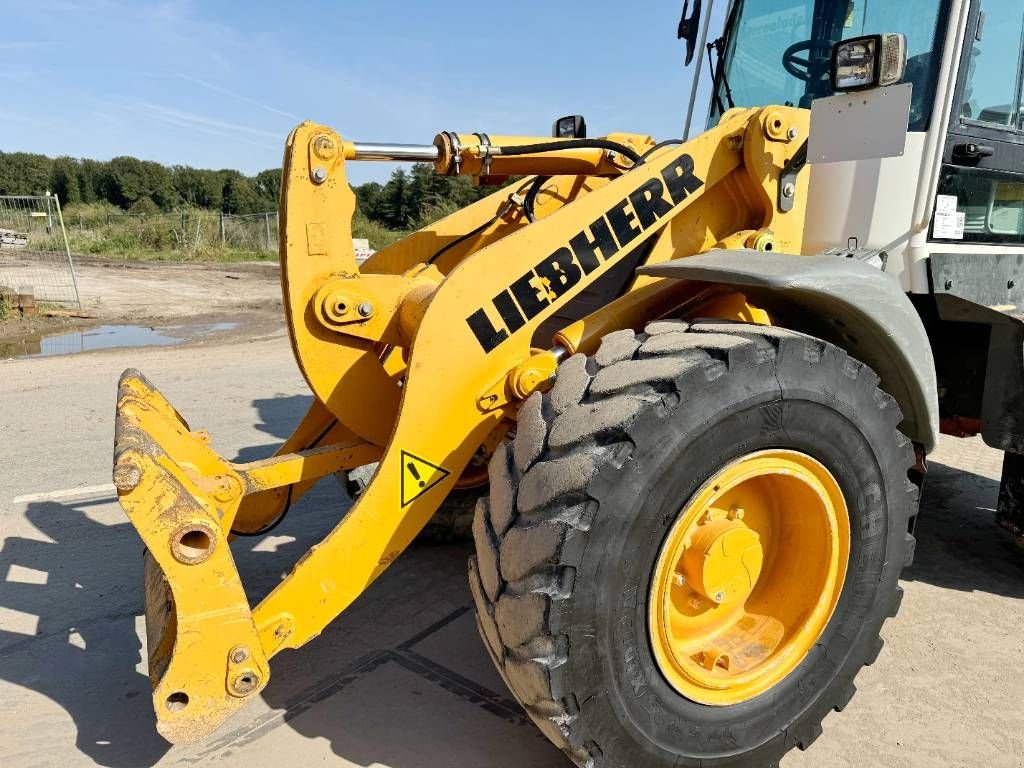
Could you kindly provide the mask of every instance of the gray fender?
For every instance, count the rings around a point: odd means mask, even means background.
[[[777,325],[810,334],[835,344],[869,366],[880,376],[882,388],[897,400],[905,418],[900,430],[930,452],[936,445],[939,432],[938,392],[935,366],[927,333],[916,310],[895,279],[862,261],[836,256],[801,256],[746,250],[713,250],[703,254],[639,268],[637,273],[658,277],[726,284],[739,288],[755,304],[768,311]]]

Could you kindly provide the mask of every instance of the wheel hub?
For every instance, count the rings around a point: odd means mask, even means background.
[[[745,600],[753,589],[761,572],[764,554],[759,534],[743,523],[741,519],[707,519],[699,525],[681,560],[682,574],[686,582],[703,597],[718,604]]]
[[[845,500],[833,475],[815,459],[796,451],[774,450],[752,453],[727,465],[710,479],[683,508],[669,532],[656,563],[649,602],[649,632],[656,662],[667,680],[684,696],[702,703],[724,706],[749,700],[777,685],[804,659],[823,634],[841,594],[849,558],[850,530]]]

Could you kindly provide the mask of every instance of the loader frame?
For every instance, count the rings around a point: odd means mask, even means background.
[[[577,352],[592,352],[603,334],[666,316],[719,316],[767,323],[769,316],[728,286],[639,275],[630,279],[618,298],[540,342],[537,329],[630,255],[647,266],[723,247],[800,252],[808,174],[788,174],[809,130],[809,112],[790,108],[732,110],[716,128],[682,145],[654,148],[649,136],[619,137],[649,157],[620,167],[599,151],[591,173],[580,173],[580,151],[539,153],[538,173],[558,173],[545,188],[534,224],[521,215],[521,183],[501,191],[380,252],[360,269],[352,249],[351,224],[356,202],[344,174],[354,146],[326,127],[304,122],[290,134],[285,152],[281,207],[282,288],[294,355],[315,397],[314,405],[275,458],[236,465],[220,457],[139,372],[126,372],[119,388],[114,475],[120,501],[147,546],[147,630],[158,730],[173,743],[201,740],[267,685],[273,655],[313,639],[395,561],[461,480],[471,459],[487,454],[512,425],[521,400],[547,385],[560,359]],[[228,545],[234,535],[266,531],[319,477],[380,461],[371,484],[328,536],[306,553],[275,589],[253,608],[247,600]],[[500,157],[481,159],[486,150],[463,141],[460,167],[500,172]],[[526,157],[518,156],[516,172],[529,167]]]

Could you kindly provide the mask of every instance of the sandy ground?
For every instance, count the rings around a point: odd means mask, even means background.
[[[142,649],[140,542],[107,490],[115,383],[120,371],[131,364],[146,372],[196,428],[210,428],[216,448],[226,456],[253,459],[268,455],[296,423],[310,400],[282,336],[232,344],[115,351],[0,364],[0,673],[0,766],[15,766],[294,765],[434,767],[568,768],[569,764],[525,719],[491,667],[474,630],[465,575],[466,545],[410,549],[353,607],[306,647],[274,659],[272,682],[260,697],[203,745],[172,748],[155,733]],[[992,523],[1001,456],[977,442],[946,439],[934,457],[918,531],[917,561],[906,573],[904,610],[883,631],[887,644],[878,662],[858,678],[859,693],[844,713],[829,715],[823,735],[808,752],[790,754],[784,768],[1024,767],[1024,555]],[[238,543],[236,559],[253,599],[267,592],[306,549],[334,525],[349,503],[335,482],[327,480],[297,506],[285,525],[264,541]],[[80,497],[47,498],[40,493],[101,485]]]
[[[77,269],[85,316],[0,325],[0,340],[20,333],[23,343],[72,326],[123,323],[171,328],[185,343],[176,347],[118,350],[0,364],[0,766],[308,765],[317,763],[398,768],[466,766],[569,768],[525,718],[492,668],[476,636],[464,574],[468,545],[411,549],[343,616],[306,648],[275,658],[272,683],[255,702],[203,745],[172,748],[155,733],[142,648],[140,543],[108,489],[114,393],[119,371],[131,365],[147,372],[196,427],[209,428],[222,454],[246,461],[271,454],[310,402],[283,335],[277,265],[126,264],[83,260]],[[789,755],[785,768],[863,768],[869,766],[1024,766],[1024,555],[991,524],[1002,456],[976,441],[945,440],[935,455],[921,514],[917,563],[906,573],[904,610],[884,631],[887,647],[877,664],[858,678],[859,694],[843,714],[828,717],[824,735],[808,752]],[[331,480],[302,500],[283,527],[262,541],[236,543],[236,558],[253,600],[257,600],[343,515],[350,501]],[[228,332],[194,336],[189,329],[226,321],[238,324]]]
[[[189,340],[202,334],[204,342],[236,340],[262,336],[283,329],[279,269],[275,263],[203,264],[110,261],[78,257],[76,272],[82,309],[45,308],[34,318],[0,320],[0,359],[12,356],[20,349],[33,349],[46,337],[107,324],[127,324],[171,329],[169,334]],[[234,328],[210,334],[192,333],[190,329],[232,323]],[[35,264],[33,274],[42,281],[48,267]]]
[[[83,309],[106,319],[139,317],[152,318],[171,318],[241,310],[279,312],[281,304],[279,269],[275,263],[205,264],[151,262],[109,262],[82,259],[75,263]]]

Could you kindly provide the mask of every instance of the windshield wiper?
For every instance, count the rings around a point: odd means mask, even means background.
[[[731,88],[725,71],[724,56],[728,43],[738,18],[740,9],[743,4],[743,0],[736,0],[730,9],[721,36],[707,45],[707,56],[712,78],[712,86],[715,103],[720,115],[726,111],[722,101],[721,92],[724,88],[726,100],[729,108],[736,108]],[[717,53],[717,68],[712,61],[712,49]]]
[[[736,107],[723,63],[723,57],[726,39],[724,35],[707,44],[707,53],[709,68],[712,78],[715,103],[721,115],[726,111],[723,105],[720,92],[723,88],[730,109]],[[717,53],[717,69],[711,58],[712,49]],[[721,83],[722,89],[717,86]]]

